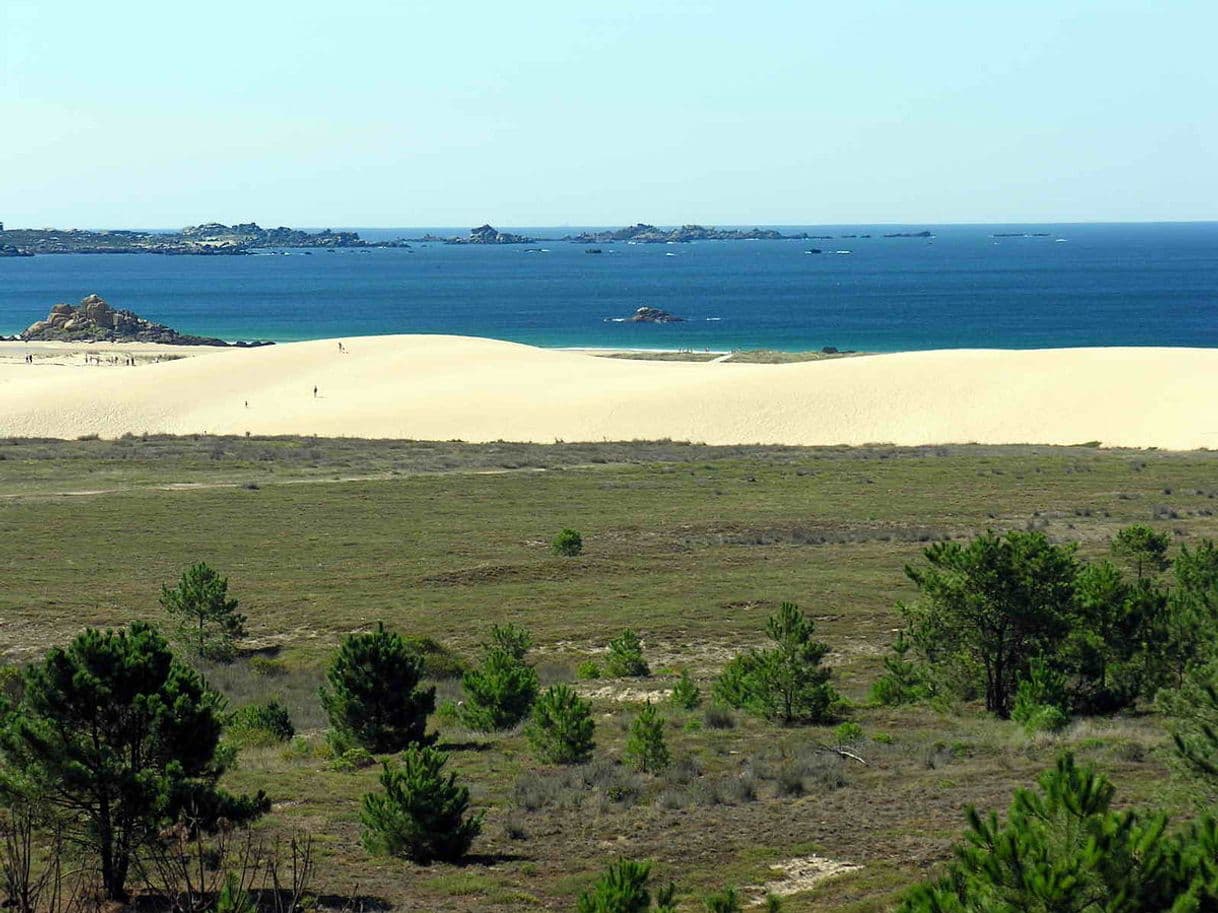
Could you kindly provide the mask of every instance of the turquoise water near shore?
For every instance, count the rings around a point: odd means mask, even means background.
[[[806,241],[728,241],[667,245],[596,244],[602,254],[586,253],[587,245],[551,240],[525,246],[462,246],[416,243],[409,249],[282,251],[243,257],[172,257],[152,255],[54,255],[0,260],[0,334],[13,334],[45,315],[51,304],[98,292],[111,303],[189,333],[235,339],[293,340],[389,333],[443,333],[490,337],[546,346],[804,350],[826,346],[874,351],[969,347],[1019,348],[1106,345],[1218,346],[1218,222],[1102,225],[780,226],[783,231],[834,236]],[[679,324],[643,325],[618,322],[643,305],[662,308],[686,319]],[[355,229],[368,239],[464,234],[467,229]],[[573,228],[500,228],[553,239],[582,230]],[[881,237],[886,233],[926,230],[934,239]],[[993,237],[1011,233],[1047,234],[1043,237]]]

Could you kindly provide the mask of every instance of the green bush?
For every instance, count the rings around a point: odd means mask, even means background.
[[[672,703],[679,708],[687,711],[696,709],[701,704],[701,691],[694,682],[687,671],[683,671],[680,677],[674,686],[671,696]]]
[[[349,773],[370,767],[376,762],[374,757],[364,748],[356,746],[346,749],[331,759],[330,768],[336,772]]]
[[[651,863],[628,860],[621,860],[610,865],[589,891],[580,894],[576,907],[577,913],[667,913],[675,911],[675,885],[671,884],[657,891],[654,906],[648,886],[651,868]]]
[[[279,701],[273,699],[265,703],[244,705],[230,714],[226,723],[226,735],[236,744],[249,747],[270,745],[289,741],[295,736],[295,730],[287,710]]]
[[[616,677],[644,677],[650,675],[650,669],[643,656],[641,640],[633,629],[626,629],[622,634],[610,641],[608,654],[605,665],[608,675]]]
[[[1172,834],[1165,815],[1112,811],[1113,785],[1091,767],[1079,768],[1068,753],[1039,779],[1039,791],[1017,790],[1005,822],[967,810],[969,828],[943,878],[914,887],[898,908],[898,913],[1019,913],[1023,911],[1080,911],[1102,913],[1154,911],[1198,911],[1218,909],[1218,874],[1213,861],[1218,857],[1218,822],[1209,814]]]
[[[835,740],[839,746],[843,746],[863,741],[865,736],[862,727],[857,723],[849,721],[837,726],[834,731]]]
[[[820,665],[829,647],[813,639],[814,623],[793,603],[785,602],[767,622],[767,634],[775,645],[772,649],[751,651],[735,658],[726,666],[714,687],[714,697],[724,704],[788,724],[797,722],[822,723],[829,721],[839,697],[829,683],[830,671]]]
[[[526,630],[509,625],[492,629],[492,641],[484,646],[484,655],[480,666],[465,673],[462,680],[466,700],[461,710],[462,721],[471,728],[484,732],[508,730],[528,717],[539,690],[539,680],[535,669],[524,661],[531,639]]]
[[[581,663],[577,669],[577,675],[580,680],[593,680],[602,677],[602,671],[600,665],[593,660],[588,660]]]
[[[411,745],[430,744],[436,737],[425,735],[427,717],[435,708],[435,688],[419,688],[425,664],[398,633],[386,631],[380,623],[376,632],[348,635],[343,641],[326,674],[326,682],[318,693],[332,726],[340,736],[375,753],[399,751]]]
[[[885,670],[870,688],[869,698],[874,703],[886,706],[893,706],[911,703],[927,699],[932,696],[933,690],[925,679],[917,663],[908,657],[913,645],[902,631],[892,646],[890,654],[883,659]]]
[[[435,748],[412,746],[403,753],[400,765],[395,768],[385,763],[380,779],[382,792],[365,794],[361,811],[364,847],[372,854],[405,857],[423,865],[436,860],[454,862],[464,856],[481,830],[482,815],[468,816],[469,792],[466,787],[457,785],[455,774],[442,772],[449,757]]]
[[[565,557],[574,557],[580,555],[583,549],[582,536],[578,531],[570,528],[564,528],[552,539],[552,548],[555,554]]]
[[[708,895],[704,899],[704,905],[708,913],[742,913],[743,908],[741,898],[735,888],[729,887]]]
[[[428,679],[443,680],[460,678],[466,670],[466,666],[460,657],[446,646],[429,637],[409,637],[404,639],[406,646],[423,659],[423,676]]]
[[[629,729],[625,752],[626,759],[633,768],[644,773],[656,773],[668,767],[671,761],[663,731],[663,721],[655,707],[648,702],[632,722]]]
[[[591,713],[591,703],[580,698],[570,687],[557,685],[548,689],[534,704],[530,721],[526,729],[527,738],[538,759],[547,763],[571,764],[588,760],[594,747],[593,736],[595,725]]]
[[[1050,668],[1044,660],[1038,658],[1032,661],[1028,677],[1020,681],[1012,708],[1011,719],[1021,724],[1029,734],[1044,731],[1059,731],[1071,721],[1067,710],[1068,700],[1064,675]]]

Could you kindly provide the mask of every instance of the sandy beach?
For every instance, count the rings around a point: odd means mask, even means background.
[[[153,433],[281,434],[478,441],[587,441],[667,438],[715,444],[1010,443],[1075,444],[1186,449],[1218,446],[1218,406],[1211,393],[1218,380],[1218,349],[1150,348],[925,351],[780,365],[663,362],[607,358],[478,338],[415,335],[349,338],[303,342],[253,349],[215,349],[141,345],[0,343],[0,436],[51,437]]]

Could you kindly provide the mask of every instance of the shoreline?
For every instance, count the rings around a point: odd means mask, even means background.
[[[246,349],[115,343],[0,343],[0,437],[69,437],[135,434],[279,434],[429,440],[556,442],[671,439],[710,444],[855,445],[873,443],[904,445],[965,443],[1066,445],[1095,442],[1111,447],[1218,448],[1218,406],[1208,393],[1218,381],[1218,349],[1183,348],[948,349],[762,364],[706,359],[609,358],[601,351],[543,348],[473,337],[416,335],[348,337]],[[117,355],[121,370],[99,370],[85,355]],[[35,350],[34,366],[23,362]]]

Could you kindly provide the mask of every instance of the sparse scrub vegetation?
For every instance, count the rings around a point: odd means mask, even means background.
[[[0,504],[6,534],[0,548],[0,673],[5,731],[24,690],[20,668],[87,625],[156,617],[160,581],[174,579],[205,544],[208,559],[237,577],[248,630],[231,656],[200,660],[185,642],[179,652],[223,695],[216,789],[236,798],[266,793],[276,804],[252,833],[269,845],[307,827],[323,839],[316,898],[293,903],[213,854],[222,833],[203,836],[210,894],[191,912],[298,913],[303,909],[442,909],[456,913],[575,908],[609,860],[624,850],[655,861],[652,870],[681,884],[680,910],[700,911],[730,883],[747,906],[762,898],[779,865],[860,865],[851,875],[779,884],[790,912],[894,909],[913,881],[947,875],[954,859],[944,840],[968,805],[986,822],[1066,749],[1111,777],[1142,828],[1164,811],[1177,823],[1163,830],[1170,863],[1204,872],[1205,845],[1176,854],[1176,837],[1198,828],[1213,786],[1218,699],[1209,698],[1218,560],[1214,560],[1213,455],[1045,448],[706,448],[684,444],[524,447],[251,440],[223,444],[203,439],[8,443],[0,492],[21,495]],[[363,795],[387,797],[382,760],[328,723],[317,688],[346,635],[379,616],[397,630],[419,669],[414,689],[447,704],[421,730],[450,758],[437,780],[468,791],[461,823],[481,819],[482,831],[460,854],[461,867],[412,865],[409,840],[379,842],[360,814]],[[939,540],[966,547],[990,528],[998,539],[1030,525],[1074,561],[1061,638],[1043,638],[1011,684],[1008,721],[984,709],[984,670],[953,653],[947,668],[932,668],[899,606],[927,600],[901,566],[928,567],[922,550]],[[793,594],[816,615],[809,642],[831,647],[815,664],[834,693],[825,720],[787,728],[782,713],[724,707],[710,685],[737,657],[777,649],[762,624]],[[530,734],[547,685],[568,687],[582,661],[605,667],[604,645],[627,628],[643,632],[655,680],[580,683],[597,746],[582,764],[541,761]],[[539,681],[519,726],[470,727],[463,678],[495,649]],[[573,511],[596,520],[596,561],[553,559],[536,531]],[[164,817],[136,854],[126,887],[150,910],[173,907],[150,868],[164,838],[190,832]],[[670,763],[656,772],[633,770],[630,723],[650,699]],[[563,473],[461,473],[462,466],[511,464],[567,465]],[[1025,733],[1025,722],[1053,706],[1072,718],[1062,729]],[[56,845],[51,819],[33,820],[38,867]],[[237,487],[160,490],[164,482],[223,480]],[[707,693],[696,714],[683,710],[684,679]],[[1022,860],[1087,858],[1062,844]],[[412,833],[386,805],[383,834]],[[484,637],[488,617],[528,624]],[[282,713],[300,735],[273,742]],[[0,831],[10,832],[15,806],[2,799]],[[55,491],[105,488],[112,493],[52,498]],[[1093,825],[1055,817],[1051,833]],[[120,549],[111,531],[136,516]],[[1147,520],[1161,501],[1177,519]],[[72,562],[61,561],[64,536],[72,535]],[[237,826],[227,845],[236,852],[246,831]],[[138,553],[146,574],[132,573],[128,555]],[[385,479],[334,482],[365,472]],[[1118,819],[1095,818],[1101,834]],[[1139,523],[1152,533],[1118,534]],[[312,476],[317,485],[278,484]]]
[[[650,668],[644,657],[641,639],[634,630],[628,628],[610,642],[605,664],[607,675],[615,677],[645,677],[650,675]]]

